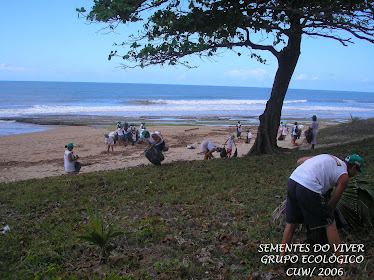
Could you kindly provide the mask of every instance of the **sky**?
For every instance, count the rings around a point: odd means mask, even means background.
[[[44,81],[134,83],[169,84],[259,87],[271,88],[277,68],[277,60],[267,52],[260,53],[268,62],[264,65],[250,58],[250,53],[242,49],[240,57],[230,51],[221,52],[214,60],[200,59],[192,56],[190,62],[199,68],[188,69],[184,67],[154,66],[143,69],[138,68],[125,70],[120,67],[122,60],[115,58],[108,60],[108,54],[113,50],[122,50],[114,47],[112,43],[121,43],[135,30],[130,26],[123,26],[114,33],[106,34],[100,30],[105,26],[101,24],[90,24],[83,18],[79,18],[75,8],[85,7],[88,11],[93,5],[93,0],[58,1],[54,0],[43,1],[39,0],[0,0],[0,81]],[[304,36],[302,40],[301,54],[289,87],[295,89],[308,89],[374,92],[374,44],[359,40],[345,48],[337,41],[320,38],[311,38]]]

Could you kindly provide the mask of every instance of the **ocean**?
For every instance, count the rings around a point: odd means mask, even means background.
[[[101,118],[112,117],[122,121],[128,119],[135,120],[140,119],[144,120],[151,119],[160,123],[188,123],[209,125],[209,120],[220,120],[224,123],[241,120],[249,124],[258,124],[258,116],[263,113],[266,103],[270,96],[271,88],[172,85],[108,83],[46,82],[20,82],[0,81],[0,135],[4,135],[38,131],[51,127],[17,122],[13,120],[38,118],[76,118],[94,116]],[[282,119],[295,120],[309,119],[312,115],[316,115],[320,119],[329,119],[338,122],[348,121],[351,117],[366,118],[374,118],[374,92],[360,92],[313,90],[289,89],[285,98],[282,113]]]

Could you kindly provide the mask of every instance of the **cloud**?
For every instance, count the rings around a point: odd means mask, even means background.
[[[227,71],[226,73],[229,77],[238,78],[243,79],[241,80],[253,79],[253,78],[259,81],[262,81],[268,78],[269,77],[269,73],[265,69],[259,68],[252,70],[245,70],[243,69],[239,70],[235,70]]]
[[[315,81],[320,80],[320,77],[316,76],[312,77],[310,77],[306,74],[299,74],[295,79],[295,80],[304,81],[310,80]]]
[[[8,64],[3,63],[1,64],[0,65],[0,71],[15,72],[23,72],[27,71],[27,68],[20,66],[6,65]]]
[[[305,74],[301,74],[294,79],[296,80],[307,80],[308,78],[309,77]]]
[[[187,75],[185,74],[181,74],[177,76],[177,78],[179,81],[183,81],[187,79]]]

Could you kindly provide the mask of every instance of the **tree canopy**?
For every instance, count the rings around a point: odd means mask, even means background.
[[[113,57],[121,57],[125,60],[124,67],[146,67],[152,65],[184,65],[189,67],[189,55],[213,57],[222,49],[232,50],[239,55],[246,51],[254,58],[261,62],[266,62],[256,51],[268,51],[277,58],[278,67],[271,94],[264,113],[260,117],[259,133],[252,151],[271,154],[277,150],[276,137],[284,98],[300,54],[301,39],[303,35],[328,38],[339,42],[344,46],[354,42],[354,38],[374,43],[374,3],[370,1],[346,0],[259,0],[255,1],[235,0],[231,1],[225,0],[220,1],[198,0],[183,1],[175,0],[170,1],[160,0],[147,1],[131,0],[95,0],[92,9],[88,12],[83,8],[76,10],[85,15],[88,21],[108,23],[108,29],[113,30],[122,24],[130,24],[141,21],[145,22],[140,29],[116,47],[125,47],[124,54],[115,49],[109,55],[109,60]]]

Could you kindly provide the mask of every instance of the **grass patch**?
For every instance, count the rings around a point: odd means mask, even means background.
[[[1,222],[10,226],[11,230],[0,237],[0,279],[230,279],[267,278],[278,279],[288,279],[282,265],[261,263],[262,253],[258,253],[258,245],[266,243],[278,244],[281,240],[283,228],[273,222],[271,215],[273,211],[286,197],[286,184],[298,158],[327,152],[343,158],[348,154],[357,153],[365,159],[365,180],[374,181],[374,152],[370,138],[346,144],[305,151],[291,151],[277,155],[173,163],[160,166],[146,166],[125,171],[107,171],[69,177],[65,176],[0,184],[0,210]],[[106,215],[102,219],[116,225],[116,229],[126,231],[126,235],[112,238],[113,249],[106,263],[101,262],[100,252],[92,245],[81,241],[78,237],[85,234],[91,223],[86,209],[97,209]],[[341,234],[342,242],[365,244],[364,262],[354,267],[345,268],[345,275],[354,279],[369,279],[374,276],[373,259],[374,234],[372,230],[362,229]],[[369,135],[370,124],[358,120],[340,128],[329,128],[319,134],[321,140],[331,134],[349,136],[359,131],[361,135]],[[304,240],[306,232],[299,232],[293,242]]]
[[[323,129],[318,132],[317,144],[338,144],[344,142],[356,142],[361,140],[365,138],[374,138],[374,130],[369,128],[374,127],[374,118],[369,119],[365,119],[351,118],[350,122],[337,125],[326,128],[328,129]]]

